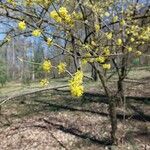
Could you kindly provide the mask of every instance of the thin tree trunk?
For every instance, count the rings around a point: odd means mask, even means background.
[[[32,81],[35,81],[35,67],[34,67],[34,64],[32,65]],[[34,59],[35,57],[34,49],[32,48],[32,62],[36,61]],[[32,43],[33,44],[33,43]],[[33,46],[32,47],[33,47]]]
[[[98,79],[97,71],[92,67],[91,74],[91,76],[94,80],[95,81],[99,80]]]
[[[118,90],[117,95],[118,99],[117,100],[118,105],[121,106],[123,103],[124,95],[124,91],[123,80],[121,79],[119,79],[117,83],[117,86]]]
[[[117,129],[117,121],[116,106],[116,102],[114,97],[110,97],[109,100],[109,113],[111,124],[111,140],[112,144],[116,145],[117,143],[117,139],[116,135]]]
[[[15,53],[14,40],[12,42],[12,63],[13,67],[12,72],[12,78],[14,81],[15,77]]]
[[[109,100],[109,114],[111,125],[111,133],[110,131],[111,137],[111,141],[113,145],[116,145],[117,143],[117,139],[116,135],[117,129],[117,121],[116,106],[116,97],[112,95],[113,94],[109,92],[111,91],[109,91],[107,86],[106,83],[104,76],[101,74],[99,70],[97,70],[97,72],[101,81],[103,87],[107,96],[108,96]],[[93,67],[96,69],[94,65]]]

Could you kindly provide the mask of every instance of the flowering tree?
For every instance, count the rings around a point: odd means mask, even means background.
[[[42,39],[44,44],[51,48],[55,48],[62,51],[61,55],[66,55],[72,58],[76,69],[75,73],[70,72],[67,67],[67,62],[60,62],[57,66],[53,66],[50,58],[43,60],[42,69],[48,74],[53,69],[57,69],[59,74],[66,73],[66,72],[72,77],[69,81],[69,85],[72,95],[78,97],[82,96],[84,92],[83,80],[84,74],[83,69],[84,65],[89,64],[95,71],[99,78],[106,95],[108,96],[109,102],[109,111],[112,129],[111,134],[112,143],[117,143],[116,134],[117,127],[116,108],[116,102],[123,99],[124,95],[123,88],[123,81],[127,75],[131,66],[132,68],[132,59],[141,55],[144,54],[144,47],[143,45],[148,44],[150,37],[150,28],[148,24],[144,24],[143,20],[149,18],[149,5],[147,5],[142,1],[130,2],[126,0],[109,0],[105,1],[97,0],[20,0],[8,0],[6,1],[2,0],[0,3],[0,15],[1,19],[10,18],[14,23],[14,25],[9,27],[4,40],[1,44],[8,43],[10,39],[20,35],[31,36]],[[108,80],[113,75],[107,74],[108,71],[114,69],[118,76],[118,89],[114,92],[109,89]],[[40,80],[43,86],[48,84],[47,78]],[[141,50],[138,50],[140,46]]]

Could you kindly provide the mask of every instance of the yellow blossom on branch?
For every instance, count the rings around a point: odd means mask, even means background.
[[[123,27],[126,23],[124,19],[122,19],[120,23]]]
[[[52,68],[52,64],[51,64],[50,60],[45,60],[42,65],[43,70],[46,72],[50,72],[51,68]]]
[[[130,38],[130,41],[133,42],[136,40],[134,38]]]
[[[109,70],[111,68],[111,64],[103,64],[102,66],[104,70]]]
[[[50,17],[56,21],[56,22],[61,23],[62,22],[67,24],[68,25],[73,26],[74,24],[73,18],[72,17],[69,13],[67,9],[68,8],[62,7],[60,7],[58,11],[59,12],[55,11],[55,10],[50,13]]]
[[[116,45],[117,44],[119,46],[121,46],[123,44],[122,39],[117,39]]]
[[[26,29],[26,25],[25,21],[22,21],[18,23],[18,28],[21,30],[25,30]]]
[[[108,17],[110,16],[110,13],[109,12],[105,12],[105,16]]]
[[[100,25],[98,24],[93,25],[95,26],[95,30],[97,34],[100,30]]]
[[[103,51],[103,53],[105,56],[109,56],[110,54],[110,52],[109,47],[105,47]]]
[[[129,52],[133,51],[132,47],[128,47],[127,50],[128,48],[128,52]]]
[[[142,55],[142,52],[140,51],[136,51],[136,56],[138,57]]]
[[[56,21],[56,22],[61,23],[62,21],[62,19],[56,11],[52,11],[50,14],[50,17]]]
[[[106,33],[106,36],[108,40],[112,39],[113,35],[111,31],[110,33]]]
[[[82,59],[81,61],[82,65],[86,65],[88,61],[86,60],[88,59]]]
[[[83,84],[83,72],[81,71],[77,71],[69,82],[71,93],[73,96],[78,97],[82,96],[84,91],[84,88],[82,84]]]
[[[32,35],[36,37],[39,37],[41,34],[41,30],[40,29],[36,29],[32,31]]]
[[[105,61],[105,57],[101,56],[100,56],[96,58],[96,61],[100,63],[104,63]]]
[[[43,86],[47,86],[49,83],[48,79],[43,79],[40,81],[40,85]]]
[[[53,44],[53,40],[51,38],[47,38],[47,41],[46,42],[48,46],[51,46]]]
[[[68,15],[68,11],[65,7],[61,7],[59,10],[59,13],[61,17],[66,17]]]
[[[118,20],[118,16],[114,16],[113,18],[113,22],[116,22]]]
[[[58,67],[57,65],[58,73],[59,74],[64,73],[66,70],[66,64],[64,63],[59,63]]]

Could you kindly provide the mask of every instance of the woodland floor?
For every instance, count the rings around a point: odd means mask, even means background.
[[[82,98],[78,99],[71,97],[69,92],[67,89],[48,91],[30,95],[8,101],[1,107],[0,122],[0,150],[76,150],[103,150],[111,148],[115,150],[150,150],[150,82],[149,71],[148,71],[146,76],[141,75],[142,71],[138,77],[140,82],[128,83],[125,84],[126,88],[126,106],[117,108],[118,116],[117,114],[118,120],[118,147],[112,147],[110,144],[110,124],[108,114],[108,102],[107,97],[104,96],[100,86],[98,83],[89,82],[84,86],[87,86],[87,90]],[[11,84],[1,89],[0,99],[13,94],[38,88],[36,84],[29,87],[20,87],[20,85],[15,83],[16,84]],[[50,86],[55,86],[60,84],[60,79],[59,82],[52,82]],[[111,81],[110,84],[110,88],[114,88],[113,86],[115,81]],[[135,73],[131,73],[130,78],[135,77]],[[61,80],[61,84],[65,84],[65,80]]]

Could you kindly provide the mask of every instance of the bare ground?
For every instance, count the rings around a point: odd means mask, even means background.
[[[107,98],[103,95],[96,94],[99,92],[99,89],[94,87],[89,88],[87,93],[83,97],[79,99],[75,99],[71,97],[68,91],[62,91],[44,92],[28,97],[24,97],[21,99],[15,99],[7,103],[3,106],[1,110],[0,121],[0,150],[61,150],[65,149],[70,150],[104,150],[110,148],[116,150],[150,150],[150,107],[150,87],[149,83],[148,84],[130,83],[127,84],[126,94],[128,95],[127,99],[126,108],[118,108],[118,133],[117,131],[118,139],[118,146],[113,148],[110,144],[110,136],[109,134],[110,130],[110,126],[108,114],[108,109]],[[146,78],[146,82],[150,80]]]

